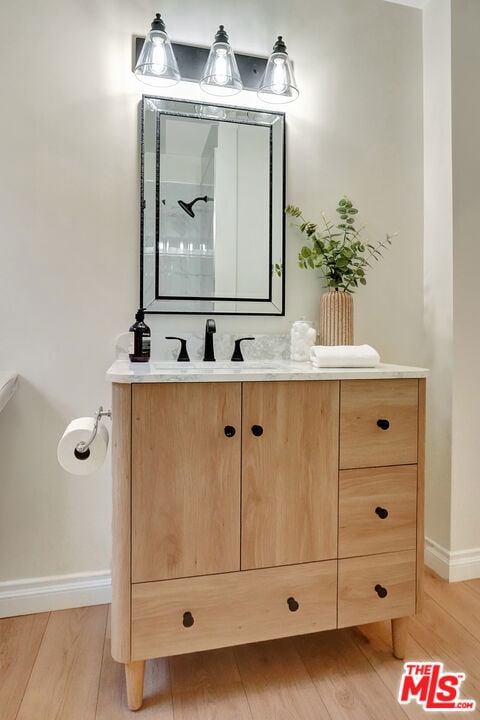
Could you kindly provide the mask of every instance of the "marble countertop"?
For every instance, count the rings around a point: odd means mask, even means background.
[[[147,383],[206,382],[225,382],[303,380],[373,379],[412,378],[425,378],[428,374],[428,370],[421,368],[382,363],[372,368],[314,368],[309,362],[303,363],[284,360],[270,360],[239,363],[227,361],[210,363],[198,361],[189,363],[167,362],[131,363],[127,360],[116,360],[109,369],[106,376],[108,381],[118,383]]]
[[[17,388],[18,384],[18,374],[11,372],[0,372],[0,412],[1,412],[15,392]]]

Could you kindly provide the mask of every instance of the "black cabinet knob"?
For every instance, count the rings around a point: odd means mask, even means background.
[[[253,425],[251,429],[252,432],[254,436],[261,436],[263,433],[263,427],[259,425]]]
[[[375,512],[381,520],[382,519],[386,519],[388,517],[388,513],[389,514],[387,509],[381,507],[377,507],[375,510]]]
[[[379,584],[377,584],[374,588],[380,598],[384,598],[386,597],[388,593],[387,589],[382,586]]]
[[[288,607],[291,612],[296,612],[299,608],[299,603],[293,597],[289,597],[287,600]]]
[[[183,625],[188,628],[194,625],[194,619],[191,613],[191,612],[188,611],[183,614]]]
[[[383,430],[388,430],[388,429],[390,425],[389,421],[386,419],[378,419],[376,425]]]
[[[233,437],[236,433],[235,427],[228,425],[224,427],[224,432],[227,437]]]

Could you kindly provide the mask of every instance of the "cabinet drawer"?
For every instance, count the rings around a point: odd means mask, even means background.
[[[417,466],[413,465],[380,468],[344,470],[340,472],[339,489],[339,557],[344,558],[416,548],[416,510]]]
[[[417,462],[418,390],[418,379],[400,379],[398,380],[357,380],[341,381],[340,420],[340,468],[377,467],[390,465],[413,464]]]
[[[364,557],[344,559],[339,561],[338,593],[338,628],[415,614],[416,563],[414,550],[398,552]]]
[[[336,627],[336,595],[337,561],[325,561],[305,565],[263,569],[208,576],[138,584],[132,585],[132,660],[185,653],[330,629]]]

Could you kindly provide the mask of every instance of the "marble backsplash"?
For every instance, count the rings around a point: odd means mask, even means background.
[[[242,353],[245,360],[253,361],[281,359],[290,360],[290,333],[283,334],[253,334],[254,341],[246,341],[241,344]],[[215,357],[218,360],[230,360],[234,349],[235,340],[243,335],[237,334],[215,333],[213,337]],[[151,359],[157,361],[173,361],[177,359],[180,348],[180,342],[173,340],[162,339],[153,343],[154,351]],[[184,333],[180,335],[187,340],[187,350],[191,360],[202,360],[204,349],[204,334],[192,333]],[[124,333],[116,339],[115,355],[116,359],[126,359],[132,339],[132,333]]]

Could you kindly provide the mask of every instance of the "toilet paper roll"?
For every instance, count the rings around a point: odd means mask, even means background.
[[[83,459],[75,454],[76,446],[78,442],[82,441],[86,442],[90,437],[94,427],[95,421],[94,417],[81,417],[73,420],[67,427],[63,435],[58,444],[57,453],[58,463],[67,471],[76,475],[87,475],[92,473],[100,467],[105,459],[108,447],[109,435],[105,426],[99,422],[97,435],[89,448],[88,457]]]

